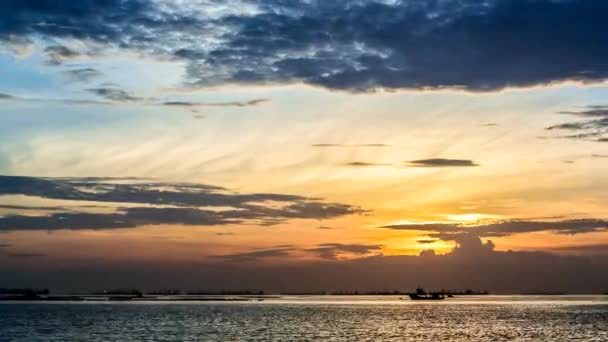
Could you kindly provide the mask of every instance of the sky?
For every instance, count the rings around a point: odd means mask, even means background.
[[[599,0],[432,0],[423,2],[403,0],[118,0],[48,1],[8,0],[0,2],[0,274],[0,287],[49,287],[62,292],[115,288],[297,291],[410,290],[419,285],[429,288],[486,289],[496,293],[562,292],[597,293],[608,291],[608,76],[608,48],[605,44],[607,2]]]

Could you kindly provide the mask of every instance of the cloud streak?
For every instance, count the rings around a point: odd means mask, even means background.
[[[346,204],[322,202],[318,199],[294,195],[264,193],[242,194],[233,193],[223,188],[201,184],[181,183],[153,183],[127,179],[79,178],[45,178],[0,176],[0,195],[23,195],[51,199],[77,201],[78,205],[67,207],[44,208],[52,213],[41,216],[16,214],[0,217],[0,231],[32,230],[91,229],[106,229],[129,228],[151,225],[164,225],[205,226],[243,224],[253,224],[268,226],[279,224],[291,219],[328,219],[348,215],[364,214],[364,209]],[[115,212],[109,213],[85,212],[86,204],[91,202],[104,203]],[[24,210],[42,210],[38,207],[14,206],[10,209]],[[280,202],[283,206],[273,207],[270,202]],[[216,207],[213,211],[208,207]]]
[[[608,141],[608,106],[594,105],[590,105],[579,111],[563,111],[558,114],[563,114],[580,117],[583,121],[572,121],[550,126],[545,128],[548,131],[569,132],[571,133],[558,135],[557,138],[575,139],[602,142]]]
[[[408,162],[409,166],[414,167],[439,167],[437,168],[446,167],[475,167],[479,165],[474,162],[470,160],[454,159],[450,159],[434,158],[432,159],[428,159],[416,160]]]
[[[86,89],[87,92],[103,99],[101,100],[77,99],[41,98],[33,98],[16,96],[4,93],[0,93],[0,101],[22,102],[27,103],[60,103],[68,105],[99,105],[103,106],[133,104],[148,106],[177,107],[194,109],[198,107],[237,107],[241,108],[255,106],[271,101],[265,98],[242,101],[212,102],[184,101],[163,101],[153,98],[145,98],[136,96],[122,89],[115,87],[99,87]],[[99,77],[103,74],[92,68],[65,70],[64,74],[73,81],[81,82],[85,82],[93,78]]]
[[[330,243],[324,243],[311,248],[305,248],[291,245],[277,246],[273,248],[256,250],[250,252],[213,256],[211,257],[229,262],[257,262],[267,258],[278,258],[286,261],[295,254],[313,256],[325,260],[340,260],[342,255],[348,255],[354,258],[368,256],[373,253],[380,254],[383,245],[352,244]]]
[[[446,240],[456,240],[464,236],[493,237],[503,237],[516,234],[540,232],[551,232],[556,234],[571,235],[608,231],[608,220],[598,219],[576,219],[572,220],[541,221],[523,220],[507,220],[490,223],[473,225],[465,225],[457,223],[404,224],[390,225],[380,227],[396,230],[419,231],[427,232],[430,237]]]

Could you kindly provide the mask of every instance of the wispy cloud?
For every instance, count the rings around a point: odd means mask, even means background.
[[[112,88],[103,87],[99,88],[93,88],[87,89],[87,91],[100,97],[102,97],[108,100],[119,102],[131,102],[138,101],[142,100],[142,98],[134,96],[126,91],[116,88]]]
[[[291,245],[276,246],[272,248],[256,250],[249,252],[223,255],[213,256],[213,258],[222,259],[229,262],[253,262],[268,258],[279,258],[286,259],[294,254],[309,255],[317,257],[321,259],[330,260],[339,260],[342,255],[347,255],[351,257],[359,257],[368,256],[373,253],[378,254],[382,250],[383,246],[379,245],[355,244],[324,243],[311,248],[307,248]]]
[[[320,143],[318,144],[314,144],[311,146],[316,147],[344,147],[348,148],[365,147],[386,147],[389,145],[378,143],[357,144],[346,144],[326,143]]]
[[[90,68],[84,68],[64,70],[63,73],[70,81],[75,82],[88,82],[103,75],[98,69]]]
[[[381,227],[398,230],[433,232],[427,235],[444,240],[453,240],[465,235],[472,235],[482,237],[502,237],[517,234],[539,232],[550,232],[558,234],[571,235],[608,231],[608,221],[601,219],[576,219],[574,220],[538,221],[526,220],[507,220],[490,223],[485,223],[474,225],[466,225],[458,223],[432,223],[388,225]]]
[[[327,243],[318,245],[314,248],[306,250],[315,254],[322,259],[335,260],[339,259],[341,254],[349,254],[357,256],[361,256],[368,255],[372,253],[378,253],[382,250],[383,246],[381,245],[353,244]]]
[[[18,214],[0,217],[0,231],[27,230],[96,229],[130,228],[147,225],[169,224],[191,226],[201,226],[243,224],[253,224],[269,226],[279,224],[291,219],[311,219],[318,220],[366,213],[361,208],[345,204],[323,202],[317,199],[294,195],[273,194],[269,193],[240,194],[231,192],[226,189],[202,184],[180,183],[152,183],[139,180],[92,178],[41,178],[6,176],[0,176],[0,195],[21,195],[52,199],[76,201],[76,205],[64,208],[53,208],[48,215],[36,216]],[[91,202],[106,202],[115,212],[108,213],[86,212],[84,205]],[[17,210],[32,210],[41,208],[29,207],[13,207]],[[282,202],[282,206],[278,208],[271,205],[272,202]],[[211,210],[206,207],[217,207],[219,210]]]
[[[434,159],[426,159],[410,161],[408,162],[409,166],[416,167],[473,167],[480,166],[471,160],[453,159],[432,158]]]
[[[356,161],[352,162],[348,162],[341,165],[353,167],[365,167],[384,166],[389,166],[392,164],[381,163],[365,162],[359,161]]]
[[[46,63],[49,65],[56,66],[60,65],[67,61],[69,61],[81,56],[80,53],[66,46],[60,45],[54,45],[46,47],[44,51],[47,57]]]
[[[265,258],[288,257],[291,251],[295,250],[290,247],[284,247],[282,248],[278,248],[259,250],[249,252],[232,254],[216,256],[212,256],[212,258],[222,259],[229,262],[255,262]]]
[[[591,105],[580,111],[563,111],[558,113],[575,116],[582,118],[582,121],[567,122],[554,125],[544,128],[548,131],[571,132],[573,133],[561,134],[555,137],[558,138],[588,140],[602,142],[608,141],[608,106]]]
[[[212,102],[180,101],[163,101],[153,98],[146,98],[137,96],[117,87],[108,87],[89,88],[85,90],[89,93],[102,98],[102,100],[80,99],[40,98],[22,97],[4,93],[0,93],[0,101],[44,103],[60,103],[68,105],[103,105],[101,106],[135,104],[145,106],[166,106],[188,108],[194,110],[198,107],[244,107],[255,106],[271,101],[268,99],[257,99],[242,101]],[[95,69],[85,68],[65,71],[66,75],[79,81],[84,81],[101,75]],[[196,114],[195,118],[199,119],[204,117]]]
[[[182,107],[244,107],[255,106],[264,103],[268,102],[271,100],[263,98],[259,98],[261,99],[256,99],[244,101],[220,102],[207,102],[185,101],[169,101],[160,103],[165,106]]]

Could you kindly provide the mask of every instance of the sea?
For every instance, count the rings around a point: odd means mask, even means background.
[[[271,297],[242,302],[212,301],[197,302],[193,301],[66,302],[0,302],[0,341],[245,341],[608,341],[608,296],[486,296],[457,297],[435,302],[412,301],[401,296],[291,296]]]

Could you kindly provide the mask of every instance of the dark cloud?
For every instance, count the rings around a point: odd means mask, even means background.
[[[558,135],[557,138],[588,140],[602,142],[606,141],[608,138],[608,106],[590,105],[579,111],[563,111],[558,113],[581,117],[582,121],[567,122],[550,126],[545,128],[547,131],[570,132],[575,132],[572,134]]]
[[[571,254],[580,255],[608,255],[608,244],[593,244],[591,245],[577,245],[556,247],[550,248],[551,252]]]
[[[416,240],[417,243],[422,244],[430,244],[434,243],[438,241],[437,239],[420,239]]]
[[[101,105],[105,106],[110,105],[113,103],[106,101],[84,100],[71,99],[51,98],[33,98],[16,96],[8,94],[0,94],[0,100],[10,101],[18,103],[20,102],[27,103],[60,103],[68,105]]]
[[[82,68],[78,69],[71,69],[63,71],[63,73],[70,81],[77,82],[87,82],[99,77],[103,75],[101,72],[96,69],[92,68]]]
[[[253,251],[251,252],[233,254],[218,256],[213,256],[213,258],[223,259],[224,261],[233,262],[255,262],[260,260],[260,259],[272,257],[272,258],[281,257],[288,257],[290,252],[294,250],[293,248],[289,247],[281,247],[279,248]]]
[[[479,166],[479,165],[470,160],[450,159],[435,158],[431,159],[415,160],[409,162],[409,166],[420,167],[470,167]]]
[[[80,53],[65,46],[61,45],[54,45],[46,47],[44,51],[47,57],[46,63],[49,65],[56,66],[60,65],[67,61],[74,59],[82,55]]]
[[[561,1],[507,0],[476,1],[470,0],[434,0],[421,2],[370,0],[357,1],[339,0],[335,1],[273,0],[247,3],[255,11],[238,11],[239,5],[223,0],[199,3],[196,10],[144,0],[86,0],[75,2],[5,0],[0,5],[0,37],[41,37],[45,39],[69,39],[106,44],[114,48],[136,51],[151,56],[170,57],[187,62],[187,84],[194,86],[211,86],[230,83],[304,83],[348,91],[367,91],[380,88],[440,89],[456,88],[474,91],[486,91],[567,81],[600,82],[608,77],[608,68],[604,62],[608,56],[608,49],[601,43],[608,26],[602,14],[608,10],[608,3],[598,0],[565,0]],[[226,15],[219,15],[209,7],[224,7]]]
[[[271,101],[268,99],[262,98],[260,99],[256,99],[245,101],[221,102],[206,102],[184,101],[172,101],[164,102],[161,104],[165,106],[180,107],[247,107],[254,106]]]
[[[0,204],[0,209],[22,210],[30,210],[51,211],[64,211],[69,209],[65,207],[50,207],[32,206],[14,205]]]
[[[376,252],[380,252],[383,246],[379,245],[351,244],[328,243],[318,245],[313,248],[303,248],[292,245],[282,245],[267,249],[256,250],[249,252],[215,256],[212,257],[231,262],[247,262],[258,261],[264,258],[275,258],[279,257],[284,259],[285,262],[292,253],[309,253],[322,259],[331,260],[337,260],[341,254],[348,254],[360,257]]]
[[[349,254],[353,254],[358,256],[367,255],[374,252],[379,253],[383,246],[379,245],[351,244],[329,243],[321,244],[311,249],[307,249],[308,252],[312,252],[322,259],[337,260],[341,254],[345,253]]]
[[[363,209],[345,204],[321,202],[317,199],[294,195],[272,194],[239,194],[230,192],[223,188],[201,184],[181,183],[151,183],[140,180],[103,178],[45,178],[0,176],[0,195],[21,195],[62,200],[79,201],[81,205],[67,208],[62,212],[56,212],[45,216],[11,215],[0,217],[0,231],[25,230],[96,229],[129,228],[147,225],[167,224],[193,226],[225,225],[239,223],[264,225],[268,226],[278,224],[290,219],[327,219],[348,215],[365,213]],[[116,209],[114,213],[97,213],[81,212],[87,202],[108,202],[108,207]],[[269,202],[283,202],[284,206],[277,208],[265,204]],[[223,210],[208,210],[200,207],[228,207]],[[27,210],[40,208],[14,208],[13,209]],[[52,208],[55,212],[61,208]]]
[[[87,92],[103,98],[106,100],[88,100],[66,99],[44,98],[31,98],[14,96],[9,94],[0,93],[0,100],[19,102],[60,103],[68,105],[100,105],[104,106],[128,103],[135,103],[148,106],[165,106],[189,108],[195,113],[197,107],[247,107],[254,106],[271,101],[268,99],[256,99],[244,101],[212,102],[178,101],[173,101],[159,102],[159,100],[154,98],[145,98],[136,96],[114,85],[109,85],[106,87],[102,87],[86,89]],[[73,81],[80,82],[86,82],[98,77],[102,76],[102,73],[92,68],[84,68],[80,69],[65,70],[63,73]],[[205,117],[201,115],[195,115],[192,117],[199,120]]]
[[[592,156],[590,157],[595,158],[608,158],[608,155],[602,154],[592,154]]]
[[[118,88],[110,88],[102,87],[100,88],[93,88],[87,89],[87,91],[100,97],[104,98],[108,100],[119,102],[130,102],[139,101],[143,99],[132,95],[126,91]]]
[[[403,224],[383,226],[382,228],[413,231],[435,232],[436,233],[427,235],[444,240],[456,240],[469,235],[483,237],[503,237],[521,233],[544,232],[550,232],[569,235],[608,231],[608,221],[600,219],[575,219],[573,220],[541,221],[519,220],[510,220],[500,221],[492,223],[472,225],[463,225],[456,223],[412,224]]]
[[[17,252],[9,252],[5,254],[5,255],[10,258],[37,258],[44,257],[48,256],[46,254],[38,253]]]

